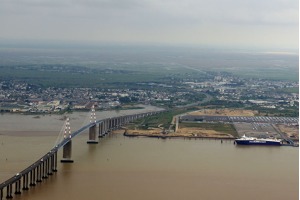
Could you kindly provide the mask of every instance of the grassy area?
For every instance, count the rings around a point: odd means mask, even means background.
[[[264,108],[259,106],[253,105],[255,106],[249,107],[246,109],[253,110],[257,110],[258,112],[256,116],[266,116],[283,117],[299,117],[299,110],[296,106],[292,107],[284,108],[286,109],[282,110],[278,108]]]
[[[180,123],[179,126],[179,128],[189,128],[193,127],[205,129],[209,130],[213,130],[224,133],[233,135],[234,137],[238,137],[238,135],[233,125],[234,124],[217,123]]]
[[[13,66],[0,66],[0,80],[18,80],[28,82],[46,87],[51,86],[56,87],[116,87],[118,88],[123,87],[127,88],[133,83],[143,82],[144,83],[151,82],[168,83],[174,85],[174,80],[180,80],[183,78],[199,77],[204,74],[198,73],[193,73],[191,72],[187,73],[183,70],[178,68],[172,68],[172,70],[168,70],[164,68],[153,65],[140,67],[136,66],[132,66],[127,68],[114,68],[107,70],[112,67],[108,66],[105,68],[91,68],[83,66],[63,65],[56,64],[58,65],[35,65]]]
[[[133,123],[136,124],[127,128],[135,128],[133,127],[137,125],[142,129],[147,129],[150,127],[157,127],[159,126],[168,129],[171,124],[173,117],[173,116],[188,112],[189,111],[193,111],[190,109],[174,109],[166,112],[161,113],[156,115],[147,117],[142,119],[137,120]]]

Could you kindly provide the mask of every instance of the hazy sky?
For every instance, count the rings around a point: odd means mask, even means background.
[[[298,48],[299,7],[298,0],[0,0],[0,40],[55,40],[108,42],[139,43],[193,44],[198,45],[228,45],[233,46],[248,45],[256,47],[265,47]]]

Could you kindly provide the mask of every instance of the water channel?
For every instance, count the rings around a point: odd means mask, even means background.
[[[232,141],[226,141],[222,143],[218,140],[192,139],[164,139],[142,138],[128,138],[119,133],[100,139],[99,144],[93,145],[86,144],[88,137],[86,132],[73,139],[73,164],[59,164],[57,173],[36,186],[18,196],[14,196],[14,199],[31,200],[51,200],[55,199],[86,200],[102,199],[109,200],[136,200],[171,199],[178,200],[187,199],[191,200],[195,199],[222,199],[226,200],[239,199],[261,199],[265,200],[298,199],[299,183],[299,149],[292,147],[275,147],[235,146]],[[0,183],[31,164],[50,149],[54,145],[63,124],[62,115],[48,115],[39,117],[20,115],[5,114],[0,116]],[[87,113],[74,113],[70,115],[72,130],[77,130],[85,121]],[[129,114],[139,112],[145,112],[145,110],[132,110],[130,111],[108,111],[96,113],[98,119],[112,116]],[[59,158],[63,157],[59,151]]]

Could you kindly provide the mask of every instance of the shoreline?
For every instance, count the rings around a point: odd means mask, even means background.
[[[92,109],[85,108],[83,109],[72,109],[59,111],[55,111],[43,112],[44,111],[37,112],[19,111],[4,111],[6,110],[0,111],[0,115],[3,114],[10,114],[29,115],[35,115],[39,116],[46,115],[64,115],[69,113],[78,112],[90,112],[91,110]],[[134,105],[123,105],[122,107],[104,108],[96,109],[96,112],[109,111],[118,111],[135,110],[140,110],[144,109],[148,106],[151,106],[153,105],[141,104],[136,104]],[[161,108],[162,107],[152,106],[159,108]],[[163,107],[162,109],[164,109]]]
[[[175,135],[163,135],[145,134],[141,134],[127,133],[123,133],[124,136],[129,137],[147,137],[151,138],[166,139],[178,138],[189,139],[207,139],[230,140],[234,140],[237,138],[233,137],[216,137],[210,136],[206,137],[202,136],[193,136]]]

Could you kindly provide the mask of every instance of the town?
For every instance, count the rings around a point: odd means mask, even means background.
[[[207,79],[189,79],[185,78],[173,85],[163,82],[140,82],[134,83],[134,87],[126,89],[106,88],[100,88],[60,87],[41,87],[36,84],[31,84],[24,81],[12,80],[0,81],[0,109],[1,113],[8,112],[41,114],[50,113],[63,113],[67,111],[80,110],[89,110],[93,104],[98,110],[117,109],[125,109],[128,107],[137,107],[142,104],[149,104],[166,108],[171,108],[201,104],[203,106],[240,108],[255,109],[272,116],[281,116],[298,117],[299,103],[298,82],[260,79],[252,79],[243,78],[227,73],[220,73],[216,74],[210,74]]]

